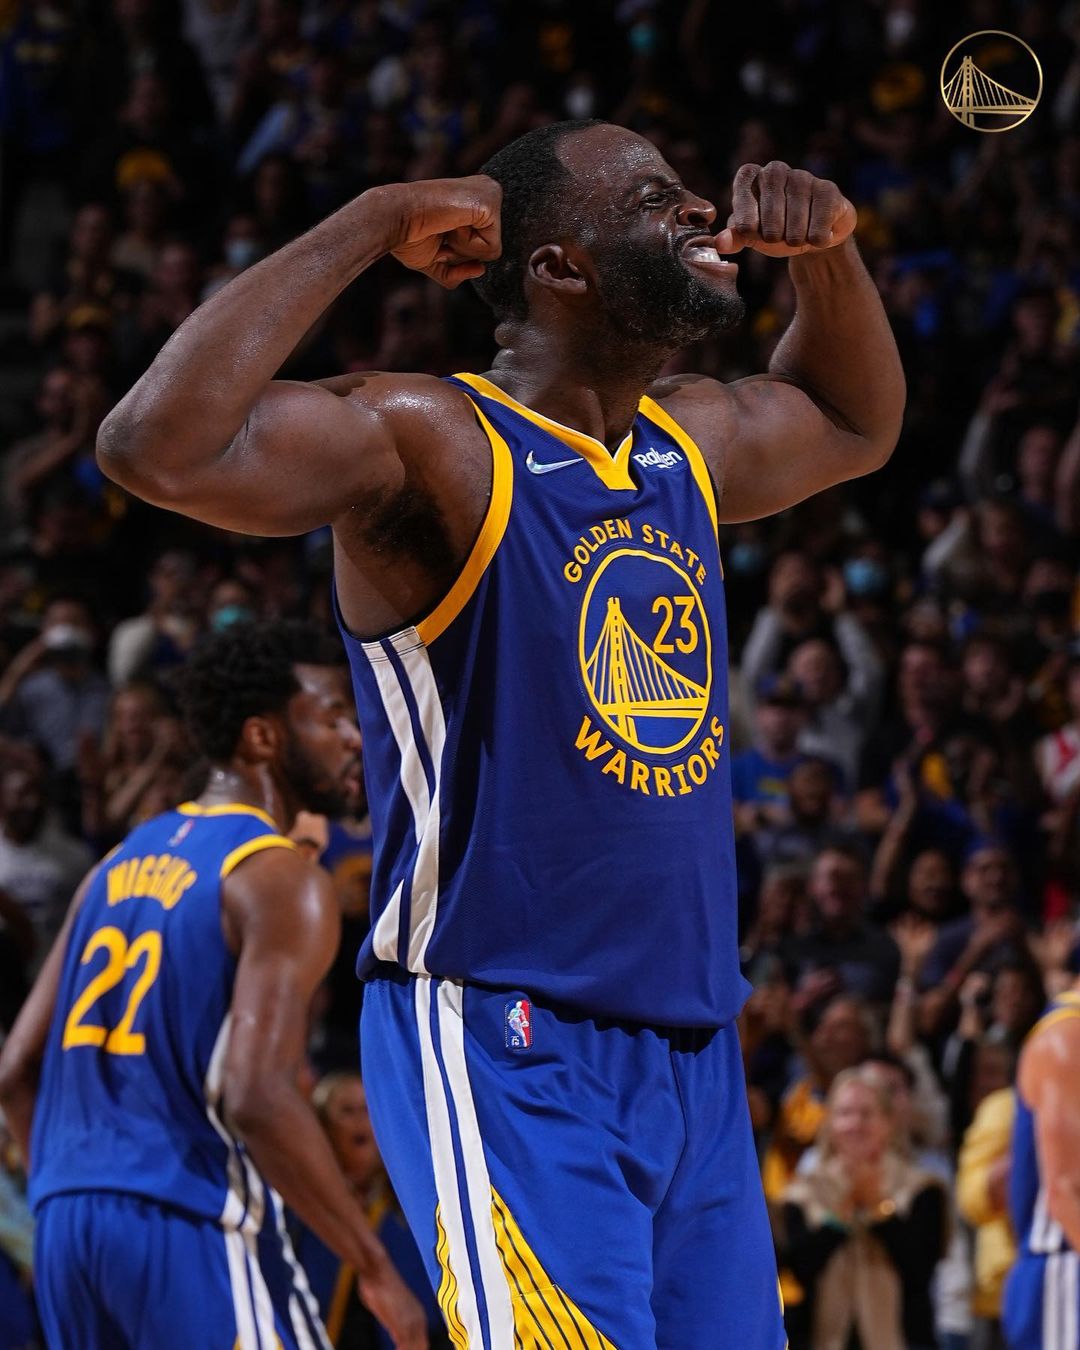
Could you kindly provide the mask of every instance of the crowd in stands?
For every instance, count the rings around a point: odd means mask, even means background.
[[[732,738],[743,967],[753,986],[741,1023],[750,1102],[775,1229],[793,1349],[992,1348],[1013,1241],[1003,1207],[1017,1049],[1048,998],[1076,978],[1080,860],[1080,5],[1059,0],[779,0],[739,7],[708,0],[538,0],[9,0],[0,10],[0,1026],[9,1027],[84,870],[135,823],[200,790],[169,678],[201,634],[256,616],[311,615],[331,625],[328,535],[265,541],[197,526],[126,496],[97,470],[93,442],[102,418],[199,302],[341,203],[377,183],[471,173],[515,135],[554,119],[600,116],[641,131],[725,220],[736,168],[779,158],[836,181],[859,209],[858,243],[891,319],[909,382],[904,432],[887,468],[769,520],[725,528],[723,541],[732,643]],[[373,266],[308,333],[283,373],[301,379],[359,370],[486,371],[494,350],[490,317],[468,286],[450,294],[386,261]],[[302,822],[302,834],[336,878],[346,924],[341,954],[314,1016],[310,1070],[317,1103],[354,1183],[382,1222],[390,1212],[354,1069],[358,994],[351,963],[366,924],[370,842],[364,820]],[[1035,115],[1005,135],[977,135],[942,106],[937,71],[954,41],[987,28],[1019,34],[1041,58],[1045,91]],[[785,264],[746,252],[738,260],[749,319],[736,331],[698,343],[670,365],[728,380],[763,371],[795,304]],[[17,1158],[0,1142],[0,1309],[15,1308],[32,1275]],[[376,1345],[372,1323],[339,1308],[338,1345]],[[1008,84],[1010,49],[985,38],[980,66]],[[0,1312],[0,1346],[34,1344],[14,1313]],[[321,1252],[310,1260],[332,1312],[334,1279]]]

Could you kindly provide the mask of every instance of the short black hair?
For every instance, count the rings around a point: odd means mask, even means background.
[[[179,705],[196,746],[211,762],[227,761],[235,751],[244,723],[250,717],[281,711],[300,688],[294,669],[296,665],[339,666],[346,662],[340,641],[319,625],[308,621],[264,621],[235,624],[200,641],[180,674],[178,686]]]
[[[471,284],[500,321],[511,318],[524,319],[527,315],[524,280],[526,262],[535,248],[564,231],[568,206],[573,199],[574,177],[557,155],[558,145],[569,135],[605,123],[600,119],[562,121],[536,128],[515,139],[490,158],[478,171],[492,178],[502,186],[501,223],[502,254]]]

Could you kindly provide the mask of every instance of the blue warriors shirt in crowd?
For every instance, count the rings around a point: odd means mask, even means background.
[[[1037,1153],[1035,1116],[1018,1088],[1009,1178],[1009,1211],[1018,1241],[1018,1258],[1009,1275],[1004,1297],[1002,1322],[1010,1350],[1037,1350],[1041,1347],[1052,1347],[1056,1350],[1080,1350],[1080,1257],[1070,1246],[1059,1223],[1051,1217]],[[1080,1017],[1080,993],[1068,990],[1055,998],[1029,1035],[1029,1040],[1063,1019]]]
[[[714,489],[698,448],[656,401],[643,397],[631,430],[616,451],[521,405],[483,377],[459,374],[451,380],[471,397],[493,454],[493,485],[485,520],[458,582],[426,619],[383,640],[360,641],[345,632],[365,746],[365,769],[374,838],[371,929],[357,963],[362,978],[394,965],[414,972],[527,991],[594,1016],[673,1026],[719,1026],[735,1017],[747,992],[736,961],[736,891],[727,736],[725,604]]]
[[[267,1188],[221,1117],[221,1079],[236,961],[226,945],[221,924],[221,881],[245,859],[264,848],[293,848],[266,813],[240,804],[203,808],[191,802],[137,827],[99,867],[71,927],[33,1124],[30,1196],[35,1207],[64,1192],[109,1190],[140,1195],[235,1230],[258,1231],[263,1222],[277,1223]]]

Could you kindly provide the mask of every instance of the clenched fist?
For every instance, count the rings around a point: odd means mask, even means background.
[[[421,272],[450,289],[482,274],[485,266],[501,254],[500,219],[501,187],[485,174],[460,178],[430,180],[375,189],[385,201],[392,215],[387,251],[406,266]]]
[[[789,257],[835,247],[849,237],[856,224],[856,210],[832,181],[817,178],[807,171],[793,168],[781,161],[771,161],[764,166],[746,164],[739,169],[734,180],[731,212],[726,227],[716,235],[715,244],[719,254],[732,254],[747,248],[775,257]]]

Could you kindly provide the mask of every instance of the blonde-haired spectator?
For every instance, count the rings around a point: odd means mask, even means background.
[[[922,1350],[935,1344],[929,1281],[948,1241],[948,1201],[942,1182],[912,1163],[898,1144],[892,1101],[879,1082],[859,1068],[840,1072],[829,1090],[817,1164],[792,1182],[783,1196],[778,1247],[781,1260],[801,1285],[805,1297],[789,1323],[791,1350]]]

